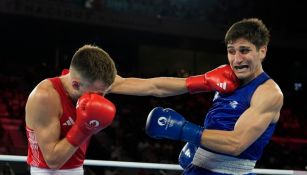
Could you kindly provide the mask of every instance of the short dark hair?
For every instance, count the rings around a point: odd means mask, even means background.
[[[97,46],[91,45],[84,45],[84,46],[78,49],[73,56],[71,62],[70,66],[76,69],[80,74],[88,79],[92,82],[98,80],[102,81],[103,82],[108,86],[109,86],[114,82],[117,71],[114,62],[107,52]]]
[[[269,31],[265,25],[262,21],[262,20],[255,18],[247,18],[249,19],[244,19],[235,23],[230,27],[225,36],[225,43],[226,45],[240,38],[243,38],[247,40],[256,46],[257,50],[258,49],[262,46],[267,46],[269,42],[270,38],[270,34]]]

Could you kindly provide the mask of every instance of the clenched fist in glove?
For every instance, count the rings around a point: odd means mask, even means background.
[[[186,80],[186,86],[190,93],[206,92],[217,91],[221,93],[230,93],[234,91],[239,85],[239,81],[232,69],[229,65],[222,65],[202,75],[188,77]]]
[[[185,118],[178,113],[172,109],[168,108],[156,107],[149,113],[146,123],[146,131],[147,135],[157,139],[161,139],[163,138],[175,140],[181,140],[187,142],[189,142],[195,145],[200,145],[202,133],[204,129],[203,127],[197,125],[192,123],[185,120]]]
[[[66,136],[67,140],[74,146],[79,146],[92,135],[97,133],[111,124],[114,118],[116,110],[115,105],[111,102],[102,96],[94,93],[84,93],[78,100],[76,108],[76,120],[73,126],[68,132]]]

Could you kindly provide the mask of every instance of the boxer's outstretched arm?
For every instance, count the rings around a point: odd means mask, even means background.
[[[229,93],[235,90],[239,85],[239,81],[233,72],[229,65],[223,65],[215,69],[204,74],[196,76],[191,76],[187,78],[164,77],[150,78],[146,79],[138,78],[125,78],[118,76],[116,77],[115,81],[112,85],[109,92],[112,93],[131,95],[147,96],[149,95],[153,96],[162,97],[178,95],[183,94],[188,92],[192,93],[205,92],[210,92],[217,91],[221,93]]]
[[[164,77],[150,78],[146,79],[140,78],[124,78],[117,75],[114,83],[113,83],[109,92],[112,93],[130,95],[146,96],[150,95],[151,96],[162,97],[178,95],[183,94],[188,92],[187,88],[186,87],[186,78]]]

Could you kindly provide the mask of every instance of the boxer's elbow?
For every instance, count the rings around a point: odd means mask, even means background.
[[[50,169],[54,169],[55,170],[60,169],[61,165],[60,167],[59,164],[47,163],[47,164]]]
[[[145,95],[157,97],[164,97],[169,96],[167,92],[167,91],[164,90],[164,89],[157,85],[153,83],[149,83],[147,88],[143,88],[146,90],[142,92],[146,94]]]
[[[237,138],[233,138],[231,141],[231,143],[229,147],[228,154],[232,155],[233,156],[237,156],[241,154],[246,148],[246,147],[243,142],[239,139]]]
[[[230,151],[230,155],[234,156],[238,156],[245,150],[241,147],[243,146],[237,145],[233,145],[231,150]]]
[[[156,91],[153,91],[149,93],[151,96],[158,97],[166,97],[171,96],[171,94],[161,90],[157,89]]]
[[[64,162],[61,162],[63,161],[55,156],[51,156],[53,155],[49,156],[45,156],[45,161],[49,168],[52,169],[59,169],[63,166]]]
[[[188,92],[187,91],[185,88],[176,88],[160,86],[153,86],[153,87],[149,93],[150,93],[150,95],[157,97],[166,97],[180,95]]]

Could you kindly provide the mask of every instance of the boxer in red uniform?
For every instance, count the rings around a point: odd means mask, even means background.
[[[116,77],[116,69],[113,61],[109,55],[99,47],[89,45],[85,45],[78,50],[72,58],[69,70],[70,71],[59,77],[51,78],[44,80],[37,85],[31,93],[26,104],[26,128],[28,140],[28,153],[27,162],[31,168],[31,175],[49,175],[53,174],[62,175],[66,174],[73,175],[83,175],[83,164],[90,136],[110,125],[115,115],[116,110],[114,104],[105,98],[103,96]]]

